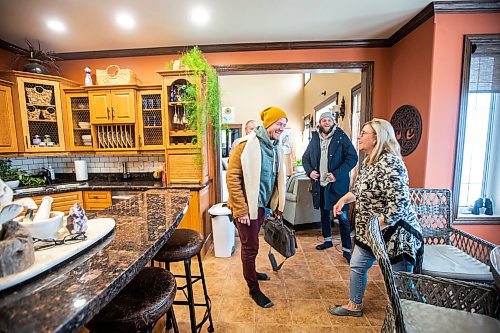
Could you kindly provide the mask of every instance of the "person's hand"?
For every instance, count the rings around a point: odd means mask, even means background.
[[[342,207],[343,209],[344,203],[344,202],[339,200],[334,206],[333,208],[333,212],[334,216],[341,215],[343,214]]]
[[[380,230],[382,230],[388,227],[389,225],[384,222],[384,220],[383,216],[379,216],[378,218],[378,222],[379,224]]]
[[[240,223],[245,224],[249,226],[250,226],[250,219],[248,214],[245,214],[245,215],[238,218],[236,218],[236,221]]]
[[[279,219],[277,220],[281,219],[282,215],[282,212],[278,210],[276,210],[275,212],[274,210],[274,215],[275,219]]]
[[[335,176],[331,173],[329,173],[328,172],[327,177],[328,182],[335,182],[336,180]]]
[[[310,176],[309,177],[314,180],[317,180],[319,177],[319,173],[315,170],[313,170],[310,174]]]

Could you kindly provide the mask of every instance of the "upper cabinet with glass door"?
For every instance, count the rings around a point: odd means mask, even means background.
[[[19,146],[19,152],[57,152],[65,150],[63,127],[64,121],[63,117],[65,105],[62,103],[61,88],[68,87],[76,87],[76,83],[59,77],[46,75],[36,74],[15,71],[1,72],[0,77],[14,83],[13,103],[16,122],[21,125],[18,128],[18,138],[21,137],[23,144]]]

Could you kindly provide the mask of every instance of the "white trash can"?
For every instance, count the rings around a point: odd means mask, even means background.
[[[225,203],[220,203],[211,207],[207,212],[211,215],[214,244],[215,257],[230,257],[234,251],[235,241],[235,227],[232,221],[230,220],[231,212]]]

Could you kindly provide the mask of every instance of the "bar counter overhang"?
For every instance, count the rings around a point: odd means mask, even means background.
[[[0,332],[75,332],[83,326],[119,293],[118,292],[151,260],[156,253],[167,241],[184,216],[189,202],[189,190],[150,190],[113,206],[91,217],[112,217],[116,223],[114,231],[86,251],[53,269],[18,286],[15,286],[0,292]]]

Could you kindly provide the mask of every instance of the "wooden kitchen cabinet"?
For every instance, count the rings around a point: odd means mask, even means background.
[[[92,124],[132,123],[134,123],[136,119],[136,107],[135,96],[136,90],[131,88],[113,89],[106,88],[108,89],[89,90],[90,116],[90,120]]]
[[[164,112],[162,107],[164,103],[162,96],[161,86],[153,87],[155,86],[141,87],[138,93],[138,110],[139,108],[138,123],[139,130],[138,137],[138,145],[140,150],[163,150],[165,147],[165,136],[166,132]]]
[[[0,153],[12,153],[18,151],[16,129],[14,118],[12,96],[12,90],[11,88],[13,84],[7,81],[0,80],[0,123],[2,126],[3,131],[0,131]]]
[[[66,111],[65,113],[66,104],[61,102],[65,97],[62,88],[75,87],[79,84],[72,81],[59,77],[54,76],[15,71],[0,72],[0,78],[9,81],[13,83],[13,106],[17,132],[17,138],[18,150],[21,152],[58,152],[65,151],[64,126]]]
[[[88,94],[81,89],[74,89],[70,90],[66,90],[66,103],[68,112],[67,114],[68,120],[66,124],[67,126],[65,130],[66,132],[68,150],[75,151],[93,150],[93,137],[90,122],[90,111]],[[87,140],[90,136],[91,140]]]
[[[75,203],[79,203],[83,208],[83,202],[84,204],[83,198],[82,191],[74,191],[70,192],[51,194],[47,195],[53,198],[52,211],[63,211],[67,215],[70,209]],[[41,204],[42,200],[46,195],[42,196],[36,196],[32,198],[38,206]]]
[[[83,191],[84,203],[84,210],[102,210],[108,208],[112,205],[111,192],[109,191]]]
[[[204,93],[203,82],[198,82],[194,75],[188,71],[182,70],[166,70],[157,72],[162,76],[162,96],[164,101],[165,127],[167,132],[165,137],[167,172],[167,180],[168,184],[205,184],[210,178],[209,162],[213,160],[214,148],[212,137],[212,131],[208,124],[205,124],[206,128],[203,135],[200,135],[198,131],[190,129],[187,123],[186,104],[182,97],[186,85],[193,84],[197,87],[199,99],[198,103],[204,104],[202,100]]]

